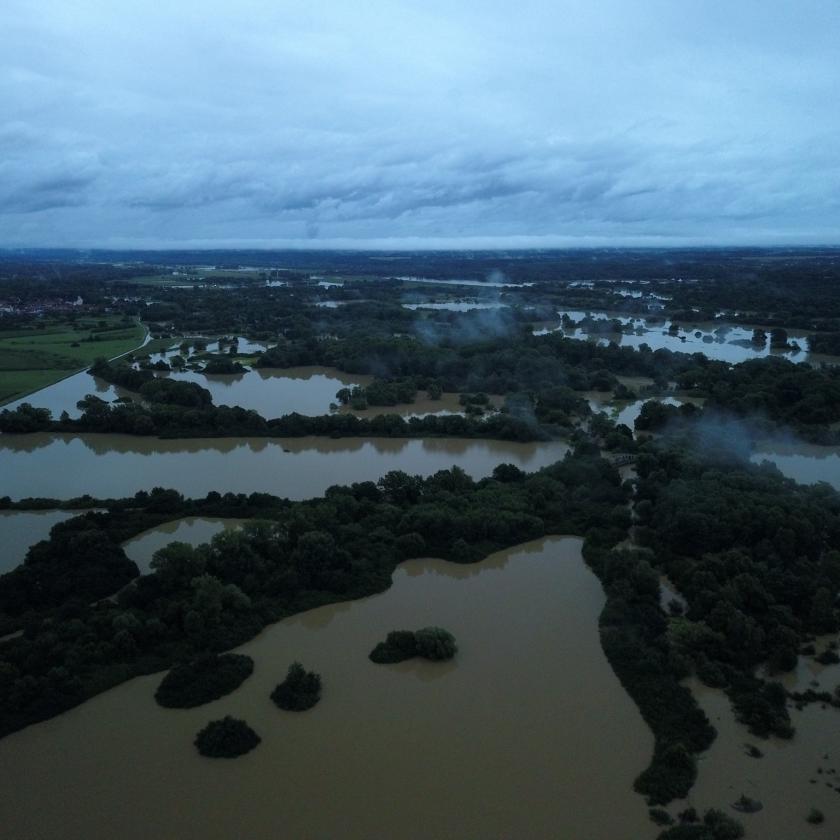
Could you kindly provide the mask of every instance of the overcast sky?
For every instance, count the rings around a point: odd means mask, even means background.
[[[0,13],[0,245],[138,247],[197,246],[301,246],[450,247],[722,243],[840,243],[840,0],[363,0],[224,0],[1,0]]]

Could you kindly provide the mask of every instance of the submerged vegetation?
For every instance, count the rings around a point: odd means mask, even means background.
[[[51,322],[43,329],[27,314],[13,315],[0,338],[0,366],[34,378],[42,366],[69,371],[92,362],[91,374],[133,393],[111,404],[92,394],[79,402],[80,417],[54,416],[34,404],[0,412],[0,432],[120,433],[167,437],[229,436],[474,437],[526,441],[565,437],[576,447],[563,461],[531,475],[506,464],[478,482],[456,467],[424,479],[399,472],[328,491],[320,498],[294,504],[265,494],[211,494],[193,501],[161,488],[126,499],[0,500],[0,508],[98,508],[55,526],[49,538],[31,548],[24,564],[0,579],[0,660],[0,736],[56,714],[131,677],[173,666],[156,694],[161,705],[190,707],[235,690],[254,668],[248,657],[219,653],[250,639],[268,624],[306,608],[383,591],[401,560],[430,555],[470,564],[497,550],[551,533],[582,534],[585,557],[607,593],[599,630],[606,657],[656,738],[650,765],[634,780],[665,840],[736,840],[744,829],[722,811],[684,812],[676,822],[660,806],[690,794],[699,759],[716,732],[683,680],[690,675],[727,693],[736,717],[757,737],[794,735],[787,704],[837,703],[823,690],[789,694],[777,679],[805,655],[827,663],[837,660],[833,648],[816,653],[814,637],[837,632],[840,583],[840,495],[824,485],[804,487],[744,460],[752,440],[784,431],[819,444],[840,442],[840,369],[767,356],[730,364],[703,354],[620,345],[621,337],[660,330],[676,342],[692,338],[690,323],[718,322],[717,328],[692,333],[707,344],[724,344],[732,323],[748,327],[744,354],[802,352],[787,330],[811,330],[810,351],[840,353],[839,276],[835,256],[814,253],[805,272],[791,256],[739,251],[702,258],[695,253],[530,257],[412,255],[400,264],[400,274],[481,281],[501,262],[505,282],[441,292],[441,286],[389,277],[394,268],[361,255],[326,254],[318,272],[343,284],[323,289],[294,254],[282,279],[268,268],[230,281],[248,293],[155,286],[152,300],[127,268],[105,272],[93,265],[57,280],[0,271],[0,290],[12,277],[25,304],[58,287],[78,293],[102,321]],[[464,414],[404,418],[391,414],[360,418],[344,411],[318,416],[265,417],[243,407],[216,405],[204,385],[177,378],[177,371],[256,377],[257,370],[316,364],[371,377],[367,385],[339,390],[335,400],[352,410],[412,404],[423,390],[431,400],[456,392]],[[197,548],[174,542],[156,554],[150,575],[141,575],[119,546],[143,530],[185,515],[236,516],[252,521]],[[457,649],[451,633],[435,627],[392,631],[369,655],[375,663],[451,658]],[[233,756],[254,748],[260,739],[243,721],[227,718],[210,724],[195,738],[202,755]],[[283,709],[310,709],[320,698],[320,677],[295,662],[271,697]],[[156,337],[155,351],[180,343],[177,354],[154,362],[144,352],[114,364],[109,341],[135,339],[140,315]],[[589,408],[607,396],[627,402],[647,398],[632,430]],[[239,355],[236,339],[219,340],[218,352],[207,353],[207,337],[224,333],[260,340],[258,348]],[[681,597],[677,609],[662,610],[660,581],[665,575]],[[600,449],[634,462],[635,474],[625,482]],[[445,300],[444,305],[485,307],[468,312],[405,308]],[[51,342],[67,344],[64,367],[47,359]],[[21,383],[0,379],[0,401],[19,392]],[[670,393],[695,401],[678,407],[656,400]],[[25,351],[10,342],[16,330],[33,346]]]
[[[389,632],[385,641],[378,643],[369,655],[370,660],[378,664],[396,663],[419,656],[433,661],[451,660],[458,651],[454,636],[448,631],[439,627],[427,627],[413,632],[405,630]]]
[[[279,708],[289,711],[305,711],[315,706],[320,699],[322,684],[321,676],[317,673],[305,670],[301,663],[295,661],[289,668],[285,679],[277,685],[271,694],[271,698]]]
[[[5,733],[57,713],[135,675],[153,672],[208,652],[224,651],[253,637],[264,625],[313,606],[375,593],[388,588],[395,565],[405,559],[432,554],[459,562],[474,562],[494,551],[551,533],[586,533],[599,528],[608,542],[622,540],[630,521],[626,506],[627,493],[616,470],[596,454],[583,451],[535,474],[500,468],[495,477],[475,481],[458,468],[442,471],[426,479],[393,471],[379,481],[330,488],[322,499],[293,503],[260,494],[241,496],[210,494],[202,501],[189,501],[169,490],[111,502],[100,500],[108,512],[87,513],[56,526],[49,540],[33,548],[35,558],[60,546],[71,535],[102,547],[98,552],[124,558],[120,543],[160,522],[196,512],[261,519],[216,536],[207,546],[172,543],[154,555],[152,574],[138,577],[112,600],[92,601],[68,595],[60,605],[33,597],[17,602],[1,616],[8,633],[25,625],[26,632],[0,643],[0,669],[6,690],[0,693],[0,732]],[[23,575],[37,575],[42,587],[58,589],[76,573],[72,556],[33,572],[33,553],[21,568]],[[20,576],[15,572],[0,578],[0,594]]]
[[[244,721],[227,716],[219,720],[212,721],[197,734],[194,744],[202,756],[214,758],[234,758],[242,755],[254,749],[261,741],[261,739]]]
[[[172,708],[190,708],[210,702],[231,693],[249,677],[253,671],[253,661],[250,657],[238,654],[213,655],[209,654],[189,662],[180,664],[172,668],[162,681],[155,694],[155,698],[161,706]]]

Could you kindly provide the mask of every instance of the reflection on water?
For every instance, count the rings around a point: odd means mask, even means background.
[[[211,538],[222,531],[240,527],[245,520],[230,518],[204,517],[189,517],[168,522],[142,533],[123,544],[123,548],[127,556],[137,564],[141,574],[147,574],[151,572],[150,564],[156,552],[172,542],[182,542],[194,546],[209,542]]]
[[[670,406],[680,406],[689,403],[700,406],[704,403],[704,399],[686,396],[678,397],[652,397],[631,402],[613,402],[611,392],[587,392],[585,395],[593,411],[605,412],[616,424],[625,424],[632,430],[645,402],[652,400]]]
[[[336,392],[342,388],[368,384],[373,378],[368,376],[345,374],[335,369],[312,366],[282,369],[255,368],[252,372],[229,375],[206,375],[189,371],[164,375],[170,378],[195,382],[210,391],[215,405],[239,406],[253,410],[270,419],[294,412],[310,416],[316,416],[330,413],[330,404],[336,402]]]
[[[288,439],[241,438],[166,440],[119,435],[76,436],[36,434],[0,437],[0,494],[17,499],[32,496],[68,498],[87,493],[100,498],[122,497],[157,486],[175,488],[189,496],[203,496],[211,490],[249,493],[267,492],[297,500],[320,495],[331,485],[377,479],[392,469],[425,476],[457,464],[477,479],[489,475],[498,463],[509,462],[531,472],[561,459],[569,447],[562,441],[531,443],[462,439],[346,438],[338,439],[310,437]]]
[[[220,375],[206,375],[192,371],[156,373],[159,377],[194,382],[210,391],[215,405],[240,406],[257,412],[269,419],[294,412],[309,416],[318,416],[330,413],[330,405],[336,403],[336,393],[341,389],[369,385],[373,380],[372,376],[361,374],[347,374],[334,368],[315,366],[302,366],[291,368],[255,368],[248,372]],[[7,406],[14,409],[20,402],[29,402],[37,407],[50,409],[56,419],[65,410],[74,418],[81,415],[75,404],[89,393],[111,403],[119,397],[136,398],[136,394],[82,372]],[[443,394],[439,401],[423,399],[422,391],[414,404],[371,408],[357,413],[347,406],[341,410],[363,416],[391,413],[406,417],[458,413],[462,411],[457,394]]]
[[[51,510],[47,511],[0,511],[0,574],[7,572],[22,563],[30,546],[47,538],[53,525],[77,515],[79,512]]]
[[[431,838],[573,838],[577,840],[648,840],[657,834],[631,782],[648,760],[653,738],[606,662],[599,643],[597,620],[605,599],[597,580],[581,560],[579,538],[549,538],[509,552],[496,568],[463,579],[433,572],[439,561],[415,561],[413,576],[398,568],[391,590],[372,598],[311,611],[317,621],[286,620],[239,649],[255,659],[255,673],[232,695],[197,709],[172,711],[157,706],[152,698],[160,675],[136,679],[54,719],[0,740],[0,808],[7,837],[86,839],[93,837],[287,838],[321,838],[427,840]],[[396,666],[375,666],[366,655],[390,629],[444,625],[456,635],[460,652],[450,665],[417,661]],[[195,732],[209,720],[227,714],[245,718],[264,739],[255,751],[231,763],[202,759],[191,745]],[[322,674],[325,688],[320,704],[306,714],[281,713],[268,696],[294,658]]]
[[[801,483],[810,484],[823,481],[840,490],[840,447],[821,446],[802,443],[774,444],[762,443],[752,455],[751,460],[755,463],[770,461],[785,475]]]
[[[797,330],[788,330],[789,340],[797,343],[801,348],[800,352],[770,349],[769,337],[761,347],[752,343],[752,329],[725,323],[702,323],[692,324],[681,322],[677,333],[668,332],[672,322],[665,320],[657,323],[646,318],[621,316],[603,312],[587,312],[580,310],[563,310],[559,315],[566,314],[576,322],[588,316],[596,320],[605,320],[613,316],[623,324],[632,325],[632,332],[612,333],[589,333],[577,328],[567,330],[561,323],[542,325],[533,331],[536,336],[560,330],[568,338],[598,343],[602,346],[612,343],[622,346],[637,348],[644,344],[653,350],[662,349],[685,353],[701,353],[711,359],[733,363],[769,356],[781,357],[797,363],[812,362],[840,363],[840,357],[809,355],[807,333]]]
[[[76,406],[77,402],[87,395],[92,394],[107,402],[111,402],[121,397],[132,398],[131,392],[108,383],[83,371],[44,388],[34,393],[6,405],[1,410],[6,409],[13,410],[23,403],[29,403],[37,408],[48,408],[57,420],[62,411],[66,411],[71,418],[78,418],[82,413]]]

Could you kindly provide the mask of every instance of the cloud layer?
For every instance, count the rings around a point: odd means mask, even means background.
[[[476,246],[705,243],[839,243],[840,232],[840,5],[834,0],[739,0],[638,0],[523,0],[511,2],[372,0],[367,3],[272,0],[154,2],[150,0],[5,0],[0,15],[5,44],[0,59],[0,245],[135,246]]]

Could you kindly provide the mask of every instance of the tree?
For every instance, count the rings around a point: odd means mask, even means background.
[[[453,658],[457,651],[457,647],[454,636],[445,629],[438,627],[427,627],[416,631],[415,638],[418,655],[431,660],[439,661]]]
[[[322,684],[320,674],[306,671],[300,662],[294,662],[289,668],[285,680],[277,685],[272,693],[271,698],[279,708],[290,711],[305,711],[316,705],[320,698]]]
[[[198,733],[194,742],[199,752],[206,757],[221,758],[231,758],[240,756],[252,750],[260,743],[261,738],[243,721],[226,715],[223,719],[210,722],[207,726]]]

